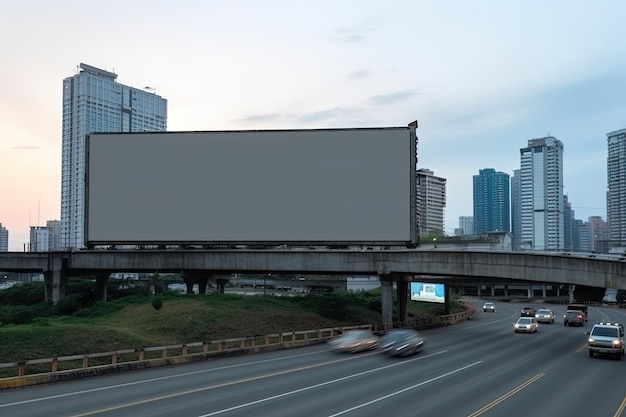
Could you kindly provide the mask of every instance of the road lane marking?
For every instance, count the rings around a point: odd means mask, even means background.
[[[328,352],[328,350],[320,351],[270,359],[258,360],[249,362],[223,366],[214,368],[205,369],[177,374],[125,383],[84,390],[48,396],[35,398],[12,403],[0,404],[0,408],[4,408],[12,406],[20,405],[74,396],[127,387],[137,385],[184,377],[216,371],[242,367],[249,365],[274,362],[284,360],[285,358],[302,357]]]
[[[613,416],[614,417],[619,417],[623,414],[622,413],[626,407],[626,396],[625,396],[620,405]]]
[[[503,401],[509,398],[522,390],[545,375],[544,373],[541,373],[521,384],[515,388],[504,394],[495,400],[491,402],[475,412],[469,415],[468,417],[476,417],[484,413],[497,405]]]
[[[305,366],[237,380],[193,389],[132,402],[90,411],[73,415],[70,417],[84,417],[131,407],[177,397],[230,386],[260,380],[267,378],[284,375],[292,373],[356,359],[365,355],[351,356],[349,357]],[[337,379],[270,397],[222,410],[200,416],[205,417],[221,414],[226,412],[279,398],[349,379],[405,364],[410,362],[424,359],[442,354],[448,351],[444,350],[425,355],[421,355],[413,359],[403,361],[351,375]],[[378,352],[369,354],[382,354]]]
[[[438,376],[403,389],[367,402],[357,406],[353,407],[332,415],[328,417],[334,417],[342,415],[367,406],[383,400],[387,399],[405,392],[419,387],[430,383],[448,376],[455,374],[464,370],[482,363],[482,361],[478,361]],[[204,415],[199,417],[205,417]]]

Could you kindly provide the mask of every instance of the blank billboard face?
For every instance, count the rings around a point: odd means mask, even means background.
[[[109,243],[162,242],[406,242],[411,240],[412,201],[411,177],[416,169],[411,164],[411,152],[415,153],[415,144],[406,128],[349,129],[268,131],[127,133],[123,134],[93,134],[88,137],[86,227],[88,241]]]

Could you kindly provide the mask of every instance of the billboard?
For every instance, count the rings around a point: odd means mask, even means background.
[[[96,133],[87,137],[86,167],[85,244],[151,244],[155,243],[222,244],[261,243],[278,244],[293,243],[416,244],[415,172],[417,140],[414,127],[245,131]]]
[[[445,284],[433,283],[411,282],[410,285],[410,299],[413,301],[422,301],[438,303],[445,303]]]

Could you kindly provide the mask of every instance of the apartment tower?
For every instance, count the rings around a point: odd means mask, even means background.
[[[496,171],[492,168],[487,168],[479,170],[479,174],[473,176],[473,207],[474,229],[474,234],[482,234],[490,232],[510,232],[510,176],[505,173]]]
[[[444,235],[444,210],[446,203],[446,179],[434,175],[433,171],[426,169],[418,169],[417,174],[417,196],[418,228],[419,236],[421,237],[435,234],[440,235]]]
[[[116,82],[117,74],[80,63],[76,74],[63,80],[62,146],[61,223],[60,247],[64,249],[84,247],[85,177],[85,135],[96,132],[106,133],[129,132],[165,131],[167,119],[167,101],[150,91],[130,87]]]
[[[542,138],[529,140],[527,147],[520,149],[521,164],[520,168],[521,226],[521,245],[523,249],[539,251],[546,250],[558,250],[563,249],[564,239],[563,176],[563,143],[554,137],[550,136]]]
[[[626,247],[626,129],[621,129],[607,134],[608,147],[607,168],[607,179],[608,183],[607,200],[607,218],[609,233],[610,247]]]

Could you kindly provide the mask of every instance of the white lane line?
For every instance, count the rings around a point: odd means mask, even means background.
[[[104,391],[149,383],[184,377],[221,370],[236,368],[254,364],[258,364],[278,361],[282,361],[287,357],[280,357],[280,358],[261,360],[207,369],[166,376],[148,379],[125,383],[84,390],[36,398],[4,404],[0,404],[0,408],[4,408],[14,406],[44,401],[75,396],[97,392]],[[300,357],[319,354],[327,351],[328,350],[288,356],[287,358]]]
[[[438,376],[403,389],[367,402],[332,415],[328,417],[334,417],[339,416],[370,405],[384,400],[419,387],[433,382],[443,378],[457,373],[469,368],[478,365],[483,361],[479,361],[474,363],[467,365],[457,369]]]
[[[199,417],[210,417],[221,414],[270,401],[310,390],[329,385],[354,378],[397,366],[405,364],[411,361],[420,360],[447,352],[448,351],[441,351],[429,355],[425,355],[409,361],[404,361],[358,373],[306,387],[299,389],[268,397],[258,400],[246,403],[198,416]],[[456,372],[479,363],[480,361],[475,363],[435,378],[430,381],[432,381]]]

